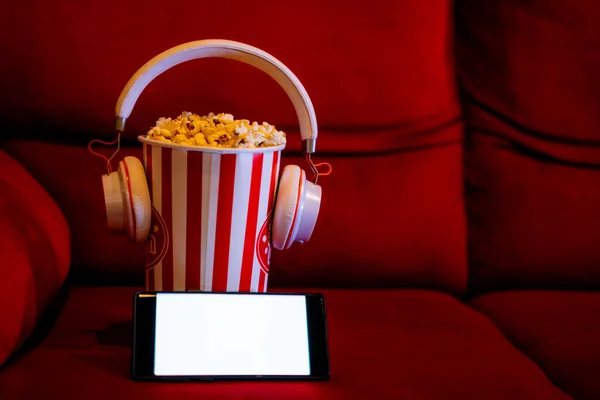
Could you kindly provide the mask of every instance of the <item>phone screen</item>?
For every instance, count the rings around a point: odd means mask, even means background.
[[[211,294],[196,296],[177,293],[159,293],[156,298],[156,323],[154,373],[159,376],[196,375],[310,375],[310,369],[306,299],[301,296],[270,296]]]
[[[137,293],[134,299],[134,342],[132,358],[132,375],[134,379],[149,379],[168,380],[179,377],[246,378],[266,379],[271,378],[312,379],[327,379],[329,374],[327,342],[323,299],[321,295],[305,294],[174,292],[153,292],[149,293]]]

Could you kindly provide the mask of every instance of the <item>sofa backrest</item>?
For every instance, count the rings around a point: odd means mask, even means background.
[[[466,156],[466,196],[469,221],[470,274],[472,292],[511,288],[598,288],[600,284],[600,98],[600,12],[597,1],[457,0],[456,56],[467,125]]]
[[[0,51],[1,91],[7,100],[0,109],[3,135],[12,139],[2,145],[42,182],[65,212],[73,232],[74,269],[77,276],[99,282],[103,276],[122,283],[128,277],[143,280],[143,247],[127,243],[125,237],[109,235],[106,229],[100,175],[106,170],[101,160],[87,153],[85,146],[91,138],[114,139],[114,104],[127,81],[148,59],[173,46],[197,39],[218,38],[237,40],[261,48],[281,60],[299,77],[313,100],[320,126],[317,161],[330,161],[334,174],[321,180],[325,197],[313,240],[292,250],[273,253],[271,277],[273,285],[386,286],[421,286],[461,293],[466,285],[466,254],[462,175],[462,130],[452,57],[452,8],[449,0],[351,2],[311,0],[293,2],[228,0],[211,4],[194,1],[132,1],[92,0],[83,2],[52,1],[23,1],[0,5]],[[147,131],[159,117],[177,116],[183,110],[199,113],[229,112],[238,118],[267,121],[288,132],[289,143],[283,163],[303,163],[297,152],[300,143],[294,109],[282,90],[262,72],[232,60],[196,60],[178,66],[153,81],[141,96],[128,123],[120,155],[141,155],[141,147],[134,137]]]

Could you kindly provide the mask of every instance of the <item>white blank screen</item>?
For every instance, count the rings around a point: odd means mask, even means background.
[[[307,323],[306,300],[305,296],[286,295],[213,294],[158,293],[156,300],[155,356],[154,373],[159,376],[196,375],[310,375],[310,368]]]

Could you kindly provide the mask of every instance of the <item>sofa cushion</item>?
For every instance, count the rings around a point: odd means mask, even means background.
[[[571,289],[591,289],[600,287],[600,275],[597,270],[600,263],[600,229],[600,170],[557,163],[521,153],[512,145],[501,139],[473,133],[466,151],[467,165],[467,188],[470,264],[469,268],[471,291],[476,292],[498,289],[554,288]]]
[[[290,250],[273,252],[269,284],[273,286],[412,286],[433,288],[460,294],[466,287],[466,272],[465,224],[461,188],[460,159],[462,150],[458,143],[427,150],[367,157],[337,157],[329,159],[333,167],[333,174],[318,181],[323,186],[323,200],[319,218],[312,239],[303,245],[294,245]],[[111,235],[107,230],[101,178],[106,171],[103,162],[90,154],[84,146],[50,144],[34,141],[15,141],[6,144],[7,150],[29,168],[51,193],[65,212],[73,233],[74,271],[89,283],[141,282],[143,278],[144,246],[130,244],[124,235]],[[140,146],[133,148],[123,148],[117,159],[126,155],[142,156]],[[281,164],[295,163],[305,168],[304,159],[285,155]],[[53,161],[49,162],[47,154],[52,154]],[[70,170],[67,177],[64,170]]]
[[[0,350],[0,365],[28,338],[59,290],[67,274],[70,263],[70,240],[68,227],[63,215],[49,195],[27,171],[5,152],[0,149]]]
[[[600,263],[600,231],[597,227],[600,220],[600,113],[600,80],[597,72],[600,67],[600,53],[595,50],[599,37],[600,13],[595,0],[571,2],[535,0],[457,0],[456,56],[463,97],[468,138],[466,151],[467,209],[469,217],[471,276],[474,290],[481,291],[497,288],[541,287],[554,288],[600,288],[600,277],[597,267]]]
[[[512,291],[500,293],[488,294],[474,299],[471,303],[474,307],[489,316],[509,340],[539,365],[546,373],[552,382],[577,399],[596,399],[600,398],[600,333],[600,292],[534,291]]]
[[[114,134],[114,107],[129,78],[150,59],[173,46],[195,40],[220,38],[240,41],[261,48],[277,57],[293,71],[305,86],[314,104],[323,135],[319,145],[320,150],[337,151],[341,137],[345,151],[386,150],[402,144],[404,136],[432,136],[427,130],[457,118],[459,114],[448,34],[451,29],[451,0],[381,1],[370,7],[339,1],[308,0],[289,3],[274,0],[263,1],[259,5],[243,0],[225,0],[219,3],[219,11],[208,10],[204,3],[190,0],[158,0],[150,7],[143,1],[132,2],[89,0],[75,7],[43,1],[19,2],[2,7],[0,14],[0,54],[0,90],[9,101],[0,109],[0,117],[9,134],[45,137],[57,136],[66,141]],[[298,125],[294,109],[281,88],[265,74],[249,66],[227,59],[194,60],[175,67],[153,81],[141,96],[127,125],[126,138],[146,131],[160,117],[177,116],[183,109],[201,114],[229,112],[239,118],[269,122],[286,131]],[[289,145],[300,149],[300,140],[292,140]]]
[[[48,338],[34,351],[0,371],[0,398],[36,398],[42,395],[60,398],[107,398],[117,393],[124,398],[147,398],[276,399],[287,398],[310,399],[388,398],[449,399],[566,399],[570,398],[552,385],[537,366],[508,343],[487,318],[451,297],[437,292],[417,290],[303,290],[322,292],[326,301],[330,348],[331,378],[329,382],[309,383],[239,383],[185,384],[135,383],[129,379],[131,302],[135,288],[75,288],[61,317]],[[31,384],[31,376],[36,376],[36,385]]]

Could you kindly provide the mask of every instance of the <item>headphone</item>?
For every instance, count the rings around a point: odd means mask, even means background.
[[[305,171],[296,165],[289,165],[284,168],[276,188],[275,203],[273,214],[271,243],[273,247],[279,250],[287,249],[296,242],[301,244],[310,239],[319,213],[322,190],[317,184],[318,172],[311,159],[311,154],[315,152],[318,131],[315,112],[308,94],[296,76],[281,62],[269,54],[257,48],[238,42],[226,40],[201,40],[187,43],[174,47],[156,56],[140,68],[130,79],[121,93],[116,106],[116,129],[119,134],[123,132],[127,121],[138,98],[145,87],[157,76],[174,66],[189,60],[212,57],[236,60],[258,68],[273,78],[284,90],[292,102],[298,117],[304,152],[308,163],[314,175],[313,181],[307,179]],[[135,157],[125,157],[119,164],[118,170],[102,176],[108,227],[112,232],[125,232],[130,240],[137,243],[145,242],[149,236],[152,215],[150,194],[145,170],[141,161]],[[168,143],[161,143],[162,147],[182,148],[182,146]],[[139,136],[137,140],[148,141],[144,136]]]

